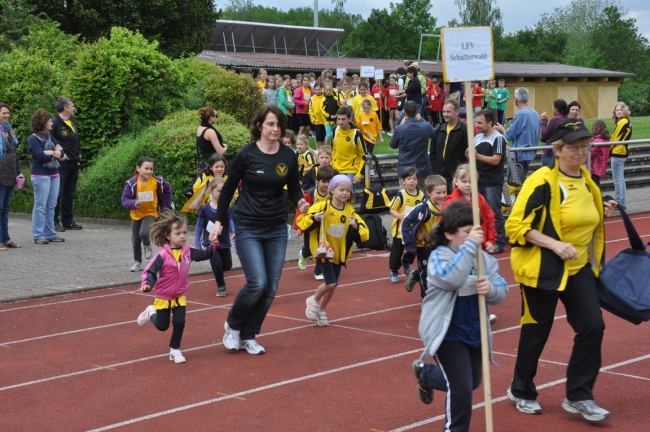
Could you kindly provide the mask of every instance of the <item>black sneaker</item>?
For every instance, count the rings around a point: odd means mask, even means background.
[[[425,383],[421,380],[420,375],[421,371],[423,370],[425,365],[423,361],[419,359],[412,362],[412,370],[414,374],[417,379],[417,387],[418,395],[421,401],[425,404],[431,404],[433,400],[433,390],[427,387]]]
[[[503,253],[504,250],[502,246],[495,246],[492,252],[490,253],[493,255],[495,255]]]
[[[218,297],[225,297],[226,295],[226,286],[219,286],[216,295]]]
[[[65,228],[58,223],[55,223],[55,227],[54,227],[56,232],[65,232],[66,230]]]
[[[419,271],[412,268],[411,268],[409,272],[407,274],[407,279],[405,283],[405,287],[407,292],[412,292],[415,285],[418,281],[420,276],[420,272]]]
[[[51,243],[52,242],[64,242],[65,240],[66,239],[56,236],[58,237],[51,238],[46,240]]]
[[[49,241],[46,239],[44,238],[34,239],[34,244],[45,245],[45,244],[49,244]]]
[[[76,230],[81,230],[83,226],[79,225],[73,221],[72,223],[68,225],[64,225],[64,231],[65,229]]]

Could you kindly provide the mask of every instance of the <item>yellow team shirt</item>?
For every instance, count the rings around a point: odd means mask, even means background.
[[[453,125],[447,124],[446,129],[447,135],[446,133],[446,138],[444,147],[443,152],[443,160],[445,159],[447,146],[449,136],[450,132],[454,129],[455,125]]]
[[[72,123],[69,119],[63,119],[64,123],[76,134],[76,131]]]
[[[324,109],[325,96],[319,95],[313,95],[309,102],[309,113],[312,124],[317,125],[321,125],[325,124],[326,119],[326,115]]]
[[[589,262],[588,247],[600,222],[598,210],[595,206],[592,193],[588,189],[585,178],[568,176],[560,171],[559,175],[560,187],[562,191],[563,200],[560,205],[560,214],[562,222],[562,237],[561,241],[572,244],[578,252],[578,258],[574,260],[568,260],[568,266],[569,276],[574,275]]]
[[[354,98],[352,104],[352,108],[356,119],[358,119],[363,112],[362,106],[363,100],[367,100],[371,102],[371,111],[378,111],[378,107],[375,99],[369,93],[364,97],[358,94]]]
[[[407,214],[418,204],[423,201],[424,193],[418,190],[416,195],[412,195],[407,192],[406,189],[403,189],[396,194],[391,203],[390,208],[401,214]],[[393,238],[401,238],[401,227],[402,221],[395,217],[393,220],[391,231]]]
[[[313,152],[308,149],[302,153],[298,153],[298,162],[299,172],[303,173],[303,176],[312,166],[316,165],[316,159]]]
[[[440,217],[433,214],[430,214],[428,218],[421,221],[416,232],[416,247],[427,247],[426,235],[433,227],[438,221]],[[431,201],[427,200],[426,202],[429,207],[429,211],[440,213],[440,211]]]
[[[134,220],[139,220],[145,217],[150,216],[158,217],[158,199],[157,195],[158,185],[157,181],[153,176],[149,178],[146,184],[142,185],[139,177],[137,180],[136,198],[142,202],[140,207],[130,211],[130,217]],[[150,198],[153,197],[152,201],[143,201]]]
[[[381,131],[382,128],[378,117],[375,112],[371,112],[370,114],[366,114],[362,111],[360,115],[357,118],[356,124],[362,134],[365,141],[371,144],[375,144],[376,138]],[[367,135],[368,132],[372,138]]]
[[[338,97],[340,106],[346,105],[352,107],[353,101],[355,96],[355,92],[353,91],[348,91],[340,90],[338,91],[339,99]]]
[[[354,174],[359,177],[362,177],[362,172],[364,165],[363,157],[366,153],[365,143],[360,132],[356,128],[351,128],[344,130],[339,126],[335,131],[332,143],[332,159],[331,166],[341,174]]]

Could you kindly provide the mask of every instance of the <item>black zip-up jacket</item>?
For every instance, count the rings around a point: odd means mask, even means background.
[[[74,128],[74,131],[69,127],[59,115],[52,118],[53,125],[51,133],[57,141],[63,148],[65,153],[68,157],[68,160],[74,162],[80,162],[82,153],[82,149],[81,149],[77,126],[72,117],[68,119],[72,124]]]
[[[435,129],[430,147],[430,161],[434,174],[441,175],[449,182],[453,177],[458,166],[459,165],[467,162],[465,152],[468,147],[467,126],[459,120],[451,131],[447,140],[447,124],[443,123]]]

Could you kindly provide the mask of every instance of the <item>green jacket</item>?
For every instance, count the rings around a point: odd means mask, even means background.
[[[287,89],[282,85],[277,92],[277,104],[280,109],[288,115],[291,116],[294,105],[292,101],[289,101],[290,96],[292,99],[292,93],[291,89]]]

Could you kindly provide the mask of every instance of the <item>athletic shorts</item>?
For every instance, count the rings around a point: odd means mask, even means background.
[[[324,282],[327,286],[333,284],[338,285],[338,281],[340,276],[341,268],[341,264],[334,264],[329,261],[321,261],[320,268],[321,266],[321,271],[324,277]]]
[[[312,124],[310,118],[309,114],[296,114],[299,126],[303,127],[303,126],[307,127],[311,127]]]
[[[314,130],[317,143],[318,142],[322,142],[325,140],[326,134],[326,129],[325,125],[314,125]]]

